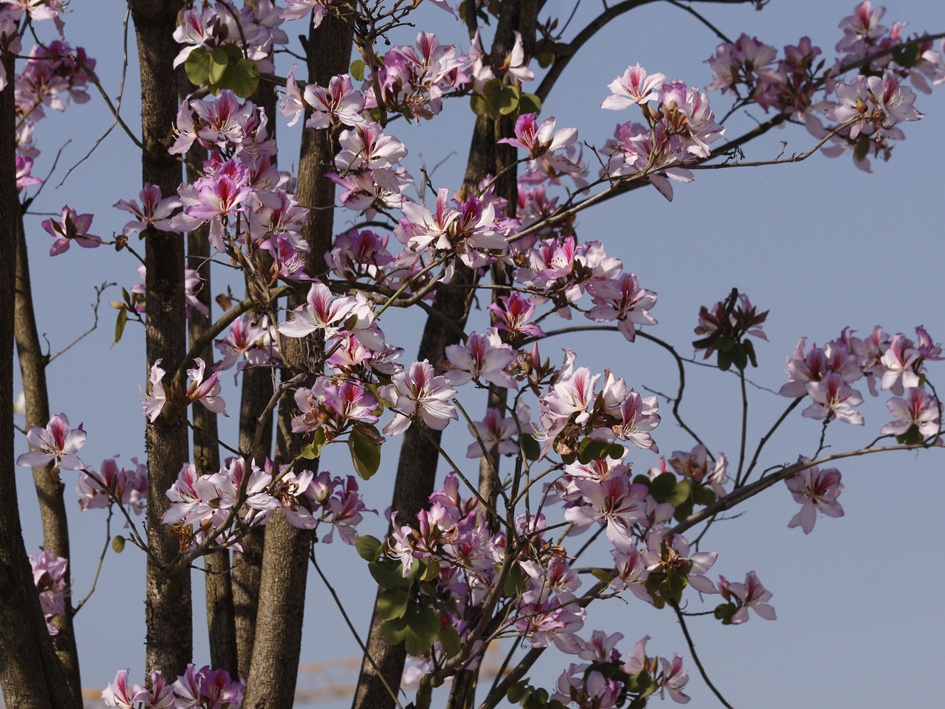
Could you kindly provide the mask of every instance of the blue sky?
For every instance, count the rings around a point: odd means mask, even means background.
[[[579,216],[578,235],[600,241],[660,297],[651,333],[676,344],[687,356],[699,305],[709,305],[737,287],[771,312],[752,381],[775,392],[786,379],[783,363],[801,335],[822,344],[848,325],[865,334],[878,324],[894,334],[924,324],[936,340],[945,339],[945,312],[941,306],[942,224],[941,167],[945,162],[945,89],[915,101],[927,119],[904,127],[907,137],[870,176],[855,169],[850,158],[814,157],[802,164],[699,172],[691,185],[678,186],[672,204],[651,189],[640,190]],[[936,592],[945,580],[934,542],[940,535],[942,453],[879,455],[842,464],[844,519],[821,519],[810,537],[786,525],[798,508],[782,485],[747,505],[738,519],[714,525],[702,547],[720,552],[712,574],[739,580],[753,568],[773,595],[779,620],[725,628],[710,617],[691,619],[690,629],[713,680],[735,707],[856,706],[932,706],[929,684],[945,658],[940,636],[945,614]],[[602,145],[618,122],[631,116],[597,109],[614,77],[634,63],[699,86],[712,81],[706,60],[718,42],[710,32],[678,9],[655,2],[618,19],[571,63],[543,110],[592,145]],[[51,405],[90,432],[81,456],[93,466],[108,456],[143,456],[144,434],[139,388],[147,381],[142,332],[129,324],[124,341],[109,350],[115,313],[105,305],[100,329],[50,366]],[[37,126],[37,141],[43,151],[34,174],[45,176],[59,147],[66,143],[57,169],[33,210],[56,213],[65,204],[96,215],[92,233],[111,235],[128,220],[112,204],[138,195],[140,171],[134,147],[117,129],[56,189],[66,168],[78,162],[111,123],[99,97]],[[85,686],[103,687],[126,665],[143,676],[143,555],[130,547],[121,555],[108,554],[95,597],[76,619]],[[132,258],[106,250],[73,250],[52,260],[47,256],[50,241],[35,215],[27,223],[39,324],[56,352],[91,324],[92,286],[111,280],[128,287],[138,282]],[[703,11],[730,37],[745,32],[779,48],[808,34],[829,56],[841,32],[835,26],[854,6],[845,0],[774,0],[765,10],[707,5]],[[674,617],[631,600],[598,604],[585,627],[624,633],[623,652],[646,633],[653,652],[685,655],[695,706],[713,706],[715,701],[699,679]],[[627,343],[618,336],[585,336],[542,346],[555,359],[560,345],[572,346],[581,363],[598,370],[608,366],[634,386],[669,392],[675,385],[673,364],[648,342]],[[461,179],[472,116],[465,101],[455,101],[438,119],[419,127],[391,126],[410,151],[409,169],[442,162],[433,184],[457,188]],[[735,377],[703,369],[692,373],[686,417],[715,451],[737,452],[739,404]],[[122,5],[74,2],[66,37],[97,59],[101,81],[112,96],[117,91],[122,53]],[[311,575],[302,662],[359,654],[325,590]],[[318,549],[328,573],[364,632],[373,598],[368,572],[351,548],[338,544]],[[104,539],[104,514],[70,507],[75,595],[86,595]],[[787,462],[816,448],[820,425],[795,415],[765,454],[766,465]],[[945,31],[945,12],[929,0],[890,0],[884,24],[907,19],[908,31]],[[747,148],[748,160],[765,159],[810,148],[812,140],[802,129],[786,128]],[[866,430],[834,427],[833,451],[862,446],[889,418],[881,400],[866,401]],[[758,441],[787,401],[754,388],[748,441]],[[381,471],[365,488],[369,506],[384,511],[392,482],[397,450],[385,448]],[[42,540],[28,474],[19,477],[27,547],[35,551]],[[417,15],[419,28],[436,28],[443,40],[463,44],[463,31],[440,10],[428,7]],[[692,446],[667,416],[654,434],[664,454]],[[410,355],[416,351],[416,321],[398,316],[386,329]],[[138,89],[132,36],[123,116],[135,126]],[[280,167],[289,169],[297,152],[298,129],[280,127]],[[570,659],[556,653],[533,677],[550,685]],[[736,135],[764,116],[757,108],[732,117],[728,136]],[[600,4],[584,1],[572,26],[579,28]],[[349,472],[345,455],[328,457],[327,467],[337,474]],[[465,431],[453,425],[446,440],[465,450]],[[209,659],[198,619],[196,663]],[[226,375],[224,396],[234,411],[239,398]],[[729,100],[714,93],[709,98],[718,115],[727,111]],[[634,452],[635,467],[642,473],[655,459]],[[380,536],[387,523],[379,517],[363,530]],[[572,3],[550,0],[548,10],[569,11]],[[195,572],[195,607],[200,607],[200,574]],[[412,40],[412,30],[394,39],[398,44]]]

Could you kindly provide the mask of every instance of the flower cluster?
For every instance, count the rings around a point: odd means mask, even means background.
[[[683,669],[682,658],[677,654],[671,659],[646,656],[646,645],[651,637],[645,636],[636,643],[631,654],[624,659],[615,646],[624,638],[621,633],[608,634],[598,629],[587,642],[582,641],[583,647],[579,656],[589,662],[581,664],[572,663],[558,678],[556,691],[550,698],[567,706],[613,709],[622,706],[628,698],[636,705],[643,706],[647,697],[659,691],[662,698],[668,694],[673,701],[683,704],[688,703],[691,698],[682,691],[688,683],[688,672]]]
[[[870,391],[874,396],[878,395],[877,382],[883,391],[890,391],[897,396],[888,402],[887,406],[896,419],[882,428],[882,433],[896,435],[903,443],[917,443],[940,432],[941,404],[925,387],[925,363],[943,359],[941,346],[933,341],[922,326],[916,328],[917,338],[913,340],[900,333],[891,337],[877,326],[867,338],[856,337],[852,331],[844,330],[840,337],[820,347],[814,345],[805,351],[806,341],[802,337],[788,362],[789,381],[780,388],[780,395],[791,397],[810,397],[812,402],[803,412],[804,416],[818,420],[837,419],[862,426],[864,419],[856,407],[864,401],[862,395],[850,385],[865,377]],[[908,389],[908,399],[901,398]]]
[[[614,137],[603,146],[607,163],[602,176],[614,178],[646,175],[651,183],[668,199],[672,200],[673,192],[669,180],[688,183],[694,179],[693,173],[684,166],[693,160],[709,158],[710,145],[724,133],[724,129],[715,121],[706,94],[679,81],[669,80],[662,74],[648,74],[639,64],[629,68],[607,87],[613,92],[600,106],[605,109],[620,110],[636,105],[640,107],[645,124],[629,122],[618,125]]]
[[[68,565],[67,559],[56,556],[47,550],[37,554],[28,555],[34,583],[39,594],[41,608],[46,621],[47,628],[50,635],[58,635],[58,630],[49,622],[53,617],[65,614],[65,597],[71,591],[66,580]]]
[[[276,510],[281,509],[289,523],[297,528],[315,530],[323,523],[331,525],[332,529],[322,537],[322,542],[331,543],[335,528],[344,542],[352,544],[357,536],[356,527],[362,520],[362,512],[368,511],[361,497],[357,481],[351,476],[341,478],[324,471],[317,474],[305,469],[297,473],[288,468],[278,469],[268,458],[262,469],[252,463],[247,472],[245,459],[235,458],[216,473],[199,476],[192,462],[184,465],[175,483],[166,493],[171,505],[161,520],[166,524],[177,526],[183,551],[204,543],[208,534],[217,535],[214,540],[215,546],[240,550],[239,539],[246,529],[265,524]],[[225,527],[230,518],[236,521],[233,529]]]
[[[905,81],[924,93],[931,93],[930,85],[945,82],[945,55],[929,41],[905,44],[904,23],[895,23],[891,29],[879,23],[886,9],[874,7],[866,0],[839,24],[844,35],[836,45],[837,57],[833,67],[824,72],[824,60],[816,61],[823,52],[806,37],[801,38],[796,45],[787,45],[780,60],[776,49],[744,34],[733,43],[722,43],[708,61],[715,77],[706,89],[718,89],[735,96],[739,103],[755,103],[767,111],[772,109],[806,125],[815,138],[831,138],[832,144],[822,151],[828,156],[835,156],[853,148],[856,166],[869,172],[869,153],[889,159],[889,141],[904,138],[897,124],[923,117],[913,106],[916,97]],[[862,65],[869,60],[849,83],[839,78],[839,74]],[[836,125],[828,130],[822,123],[823,116]]]
[[[115,678],[102,693],[102,701],[106,706],[121,709],[183,709],[191,707],[212,707],[216,709],[237,709],[242,706],[245,684],[231,678],[226,670],[212,670],[208,665],[198,669],[192,664],[188,664],[186,672],[170,684],[159,670],[152,670],[149,687],[138,684],[129,684],[130,669],[119,670]]]
[[[82,511],[94,508],[108,508],[117,501],[126,509],[138,514],[143,512],[147,504],[147,466],[132,458],[133,467],[127,469],[119,466],[114,459],[106,459],[101,465],[98,471],[88,470],[81,474],[77,483],[78,503]]]
[[[184,47],[174,60],[174,67],[182,65],[194,51],[199,48],[210,51],[232,45],[238,48],[241,53],[254,62],[260,72],[274,72],[272,56],[275,46],[287,44],[288,35],[281,29],[282,19],[280,11],[271,0],[257,0],[251,3],[244,3],[242,8],[238,10],[229,2],[203,3],[202,8],[194,8],[183,11],[182,22],[174,32],[174,39]]]
[[[221,389],[219,372],[215,372],[204,380],[206,365],[202,358],[194,358],[195,368],[187,370],[189,384],[184,391],[172,383],[166,388],[163,380],[167,372],[161,367],[162,359],[157,360],[152,366],[150,372],[150,390],[143,404],[144,415],[148,417],[151,423],[155,422],[163,410],[166,403],[170,402],[180,409],[198,402],[211,412],[228,416],[223,399],[219,396]]]

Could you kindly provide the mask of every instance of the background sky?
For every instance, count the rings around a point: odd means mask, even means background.
[[[890,163],[873,162],[873,175],[856,170],[849,155],[833,160],[818,155],[801,164],[700,172],[694,184],[677,186],[672,204],[648,187],[578,216],[579,238],[598,240],[659,297],[653,334],[675,344],[688,356],[699,305],[710,305],[736,286],[770,314],[752,378],[749,441],[757,443],[788,401],[771,393],[785,382],[784,363],[800,336],[822,345],[849,325],[865,336],[876,324],[895,334],[923,323],[936,341],[945,338],[945,315],[941,300],[945,91],[915,100],[927,119],[902,126],[908,138],[896,146]],[[689,628],[712,680],[735,707],[936,706],[929,678],[937,676],[945,658],[941,637],[945,615],[938,593],[945,579],[941,558],[942,453],[881,455],[842,463],[844,519],[821,518],[811,536],[786,525],[799,508],[780,484],[739,510],[738,519],[714,525],[702,547],[720,552],[710,576],[740,580],[752,568],[772,593],[779,620],[726,628],[710,617],[690,619]],[[56,188],[112,122],[99,96],[39,123],[35,137],[43,153],[33,173],[45,177],[60,146],[63,153],[27,224],[39,327],[56,353],[91,324],[95,284],[135,285],[137,264],[127,254],[74,248],[53,260],[46,255],[51,242],[39,222],[65,205],[96,214],[92,232],[107,237],[121,230],[128,216],[111,205],[137,196],[141,179],[137,151],[117,129]],[[713,54],[718,39],[680,9],[655,2],[616,20],[573,60],[542,110],[592,145],[603,145],[617,123],[637,116],[597,109],[614,77],[634,63],[702,87],[713,79],[705,60]],[[90,466],[119,453],[123,462],[145,453],[139,389],[146,381],[142,330],[129,323],[123,342],[111,349],[115,312],[103,305],[99,329],[49,366],[51,407],[89,431],[81,456]],[[96,594],[75,620],[85,686],[102,688],[125,666],[144,680],[144,556],[130,545],[122,555],[107,554]],[[836,24],[854,8],[848,0],[775,0],[760,13],[748,7],[703,6],[704,13],[732,39],[745,32],[779,48],[807,34],[830,61],[841,33]],[[596,628],[623,633],[622,652],[650,634],[649,653],[684,655],[695,707],[718,705],[698,675],[671,610],[657,611],[632,599],[595,604],[583,635]],[[638,389],[675,390],[675,368],[659,349],[644,340],[631,345],[618,335],[586,335],[543,344],[543,353],[557,361],[561,345],[576,349],[579,365],[611,369]],[[460,185],[473,117],[465,100],[448,102],[443,116],[417,127],[398,122],[390,129],[409,147],[408,170],[440,164],[432,179],[436,187]],[[735,376],[694,368],[683,409],[688,421],[713,450],[737,454],[740,407]],[[113,97],[121,81],[123,3],[75,1],[67,21],[67,39],[97,59],[101,83]],[[321,582],[310,573],[302,663],[358,656],[357,648]],[[375,593],[366,566],[349,547],[336,543],[317,552],[363,634]],[[71,505],[74,596],[85,597],[105,538],[103,511],[81,512]],[[764,454],[763,466],[789,462],[816,449],[821,425],[795,414]],[[905,19],[908,32],[945,30],[945,10],[934,0],[890,0],[884,24]],[[889,418],[882,400],[868,399],[862,408],[867,427],[833,426],[829,440],[835,452],[865,445]],[[786,127],[747,147],[747,159],[760,160],[807,149],[814,143],[804,130]],[[363,488],[370,508],[387,507],[397,458],[396,442],[384,450],[381,471]],[[19,490],[28,551],[37,551],[42,539],[29,473],[21,470]],[[464,29],[431,6],[416,13],[417,25],[465,48]],[[413,357],[419,322],[401,314],[385,315],[384,330]],[[667,415],[654,435],[664,455],[694,445]],[[139,119],[133,33],[122,114],[133,127]],[[531,676],[548,687],[572,658],[549,652]],[[290,169],[297,154],[298,132],[279,123],[281,169]],[[754,108],[731,117],[727,137],[738,135],[765,117]],[[584,0],[566,36],[571,37],[601,6]],[[340,475],[352,472],[344,450],[327,455],[325,467]],[[196,664],[208,662],[206,637],[196,619]],[[466,450],[466,433],[454,423],[446,438],[456,451]],[[568,15],[574,3],[549,0],[544,16]],[[630,456],[638,473],[655,463],[655,456],[635,450]],[[718,601],[687,592],[691,610],[711,609]],[[363,524],[362,532],[382,536],[387,524],[382,515]],[[235,412],[239,395],[224,374],[224,398]],[[709,98],[718,116],[731,104],[715,92]],[[202,607],[201,574],[194,572],[195,607]],[[412,42],[415,30],[404,30],[393,43]],[[305,32],[303,21],[287,27],[290,37]],[[479,312],[470,327],[481,327],[486,318]],[[113,287],[103,300],[121,297]],[[315,681],[302,674],[300,687]]]

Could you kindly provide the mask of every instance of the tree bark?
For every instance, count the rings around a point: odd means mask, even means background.
[[[258,527],[246,533],[241,543],[244,552],[233,552],[232,580],[239,676],[248,678],[254,641],[263,556],[265,527]],[[260,424],[258,420],[265,409],[274,391],[272,368],[262,367],[243,369],[239,426],[239,450],[248,453],[248,464],[254,460],[259,465],[272,454],[273,418],[271,411]],[[250,99],[267,114],[270,137],[275,140],[277,123],[275,86],[262,82]],[[252,449],[258,425],[264,428],[258,451]],[[259,250],[255,255],[264,266],[272,260],[265,251]],[[256,311],[251,316],[260,317],[266,313]],[[247,284],[246,298],[251,294]],[[275,166],[277,153],[272,159]]]
[[[10,81],[0,93],[0,253],[7,255],[0,259],[0,363],[0,401],[8,404],[0,407],[0,681],[7,704],[18,707],[81,707],[81,700],[75,701],[60,660],[55,653],[46,628],[23,539],[18,506],[16,479],[13,409],[8,403],[14,400],[13,356],[15,317],[16,259],[9,257],[16,253],[17,227],[20,211],[16,187],[15,162],[15,131],[14,62],[12,55],[0,57]]]
[[[234,602],[230,571],[230,552],[223,549],[208,554],[204,557],[205,579],[205,595],[211,666],[215,669],[225,669],[234,678],[238,677],[238,666]],[[215,474],[220,468],[219,438],[217,415],[202,406],[194,406],[192,410],[193,427],[193,458],[198,475]],[[197,271],[203,281],[196,298],[212,313],[210,250],[207,227],[203,226],[186,237],[189,265]],[[193,308],[189,322],[189,343],[191,347],[206,333],[212,319]],[[204,150],[192,149],[188,155],[188,181],[196,179],[196,164],[200,161],[197,154],[205,154]],[[210,345],[200,355],[205,362],[208,373],[213,367],[213,351]]]
[[[183,674],[192,657],[192,602],[189,570],[168,574],[165,569],[179,553],[179,543],[175,534],[160,521],[170,504],[165,494],[188,459],[188,434],[181,415],[165,406],[165,412],[147,428],[148,479],[149,483],[147,517],[149,554],[146,587],[146,671],[158,669],[168,678]],[[181,164],[167,152],[178,106],[178,88],[173,61],[180,48],[172,37],[182,3],[178,0],[132,0],[131,6],[136,32],[140,66],[142,101],[142,181],[160,186],[162,195],[174,194],[181,181]],[[184,240],[179,234],[152,231],[146,235],[146,346],[148,367],[161,358],[165,370],[172,372],[191,363],[184,363],[187,342],[184,316]]]
[[[26,427],[44,427],[50,419],[49,400],[45,369],[47,361],[41,346],[36,324],[22,211],[18,209],[16,229],[16,257],[15,338],[26,407]],[[43,548],[55,555],[70,560],[64,579],[71,590],[71,561],[66,506],[63,493],[66,485],[53,472],[53,463],[32,470],[38,499],[43,530]],[[51,639],[57,655],[63,666],[65,682],[74,701],[81,705],[81,682],[73,619],[72,595],[66,595],[64,601],[65,615],[53,617],[52,624],[60,632]]]
[[[281,513],[276,513],[266,529],[257,624],[267,630],[255,637],[245,702],[247,708],[289,707],[293,701],[300,653],[302,621],[311,532],[296,529],[289,524]],[[333,169],[333,153],[327,131],[305,129],[302,138],[297,193],[299,204],[313,210],[302,232],[310,248],[307,265],[309,276],[318,277],[325,272],[324,255],[332,246],[335,185],[323,175]],[[348,71],[354,34],[346,23],[329,13],[318,28],[310,31],[308,43],[308,80],[326,87],[331,77]],[[295,412],[294,400],[287,396],[280,404],[278,421],[279,433],[277,459],[290,461],[300,449],[300,438],[291,433],[291,419]],[[288,365],[317,377],[320,373],[322,344],[314,341],[309,351],[317,354],[303,359],[298,340],[288,339],[282,355]],[[288,307],[292,308],[304,302],[304,295],[298,294],[289,298]]]
[[[436,447],[429,442],[428,435],[439,444],[441,432],[423,431],[418,421],[405,432],[397,472],[391,510],[399,513],[398,522],[412,524],[434,490],[439,455]],[[364,658],[353,704],[354,709],[391,709],[395,704],[374,667],[378,667],[391,686],[399,687],[406,658],[404,645],[391,646],[380,638],[382,620],[375,608],[367,642],[367,650],[374,663]],[[497,145],[496,140],[509,134],[513,121],[509,118],[497,120],[481,115],[475,123],[463,187],[464,192],[474,192],[487,174],[495,175],[516,161],[515,149],[507,145]],[[513,30],[522,30],[526,40],[534,35],[537,5],[533,0],[503,3],[492,50],[493,66],[500,66],[515,42]],[[457,262],[451,284],[438,288],[433,307],[463,329],[467,318],[472,289],[468,287],[479,279],[476,273]],[[428,316],[416,359],[436,363],[444,357],[445,347],[459,341],[455,330],[443,328],[436,318]],[[511,196],[510,209],[516,208],[516,172],[510,169],[496,180],[497,193],[504,197]],[[464,689],[449,701],[457,706],[464,706],[469,695],[475,692],[476,679],[466,676],[457,684]]]

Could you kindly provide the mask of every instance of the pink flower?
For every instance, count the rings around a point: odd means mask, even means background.
[[[65,613],[65,597],[70,590],[66,580],[68,560],[57,556],[45,549],[42,553],[28,555],[32,570],[33,580],[39,595],[41,608],[47,623],[47,629],[50,635],[58,635],[58,630],[48,622],[54,617]]]
[[[163,382],[166,371],[160,367],[163,359],[157,359],[150,369],[149,382],[150,380],[150,392],[143,403],[144,413],[149,419],[151,423],[155,422],[160,414],[167,399],[166,391]]]
[[[87,438],[81,424],[75,429],[69,428],[69,420],[65,414],[61,413],[52,417],[45,428],[37,426],[30,427],[27,433],[27,440],[34,449],[17,457],[17,466],[36,468],[43,467],[50,463],[54,463],[54,475],[57,468],[65,470],[80,470],[86,466],[76,454]]]
[[[940,431],[940,402],[923,388],[913,388],[908,390],[907,398],[894,397],[887,402],[887,407],[895,419],[881,428],[881,434],[900,436],[905,435],[914,425],[923,438],[935,435]]]
[[[219,381],[219,372],[213,373],[204,381],[205,361],[200,358],[194,358],[195,368],[187,370],[190,382],[185,395],[185,404],[199,402],[212,413],[221,413],[226,417],[225,403],[219,395],[221,388]]]
[[[505,370],[515,359],[515,353],[509,345],[502,342],[496,328],[488,328],[484,334],[471,333],[468,337],[465,345],[450,345],[445,348],[445,353],[453,368],[447,371],[444,376],[453,386],[460,386],[475,378],[484,380],[501,387],[518,389],[517,383]]]
[[[562,154],[555,154],[570,149],[577,141],[578,131],[574,128],[567,128],[555,131],[556,121],[554,117],[548,117],[539,126],[536,122],[536,113],[519,115],[514,128],[515,137],[500,139],[497,143],[505,143],[529,151],[531,159],[528,165],[528,172],[543,172],[546,167],[558,172],[571,173],[579,171],[580,167]]]
[[[511,438],[518,432],[514,418],[503,418],[499,410],[489,407],[483,420],[472,423],[471,430],[475,432],[477,439],[469,445],[466,455],[469,458],[480,458],[483,454],[483,448],[487,453],[496,450],[501,455],[514,455],[519,452],[519,445]]]
[[[801,526],[805,534],[809,534],[814,528],[818,512],[831,517],[841,517],[845,514],[837,499],[845,487],[840,483],[841,475],[839,471],[833,468],[821,471],[815,465],[795,475],[785,481],[795,501],[802,505],[801,509],[789,522],[789,528]],[[802,457],[801,462],[807,462]]]
[[[282,115],[293,118],[288,125],[293,126],[307,108],[313,113],[305,124],[306,128],[325,129],[335,125],[348,125],[353,126],[364,122],[361,113],[364,108],[364,96],[352,86],[351,76],[345,74],[332,77],[327,88],[310,82],[300,94],[295,77],[295,64],[287,75],[286,96],[286,105],[281,109]]]
[[[776,620],[775,609],[767,602],[772,598],[772,593],[764,588],[754,571],[750,571],[746,576],[744,583],[728,582],[724,576],[720,576],[719,585],[719,591],[723,598],[730,602],[734,602],[738,607],[731,619],[731,624],[740,624],[749,621],[748,608],[752,609],[761,617],[767,620]]]
[[[306,303],[292,311],[292,319],[281,323],[277,329],[283,334],[293,338],[303,337],[321,329],[327,338],[333,337],[338,331],[339,327],[350,314],[356,303],[355,299],[349,296],[334,296],[328,287],[321,282],[315,281],[309,290]]]
[[[636,104],[644,104],[658,97],[658,89],[666,79],[665,75],[658,73],[649,76],[639,63],[632,67],[628,67],[622,76],[617,77],[608,87],[612,93],[601,105],[602,109],[620,110]]]
[[[398,410],[394,419],[384,427],[383,432],[387,435],[397,435],[409,428],[412,419],[419,415],[427,426],[435,430],[443,430],[450,421],[458,418],[455,408],[449,401],[455,394],[444,377],[434,375],[434,370],[427,360],[420,362],[414,362],[408,370],[394,375],[391,384],[381,387],[380,396],[387,402]]]
[[[50,250],[50,256],[55,256],[67,251],[74,240],[82,248],[95,248],[101,245],[102,241],[100,237],[88,233],[94,216],[90,214],[78,214],[70,207],[66,206],[62,208],[60,220],[47,219],[42,222],[42,227],[56,240]]]
[[[675,653],[672,662],[664,658],[660,658],[660,662],[662,666],[662,675],[660,679],[660,691],[662,699],[664,691],[669,694],[670,698],[674,701],[681,704],[685,704],[689,702],[691,698],[682,691],[688,682],[689,677],[687,671],[682,668],[682,657]]]
[[[656,325],[658,321],[650,315],[649,310],[656,305],[657,293],[640,287],[634,273],[623,273],[619,279],[605,279],[588,284],[588,290],[592,295],[595,306],[586,313],[586,317],[596,322],[618,321],[618,329],[625,338],[632,343],[635,339],[635,325]]]
[[[864,423],[862,415],[854,408],[863,402],[862,396],[845,382],[840,374],[836,372],[830,372],[819,382],[809,382],[806,386],[806,390],[814,401],[809,407],[802,412],[802,416],[818,420],[829,419],[834,417],[851,424],[860,425]]]
[[[170,217],[175,208],[182,206],[180,200],[175,196],[162,199],[162,194],[159,186],[146,183],[139,194],[142,203],[140,207],[136,200],[120,200],[113,207],[131,213],[136,219],[127,223],[122,230],[123,235],[127,237],[153,228],[159,231],[168,231],[170,227]]]

